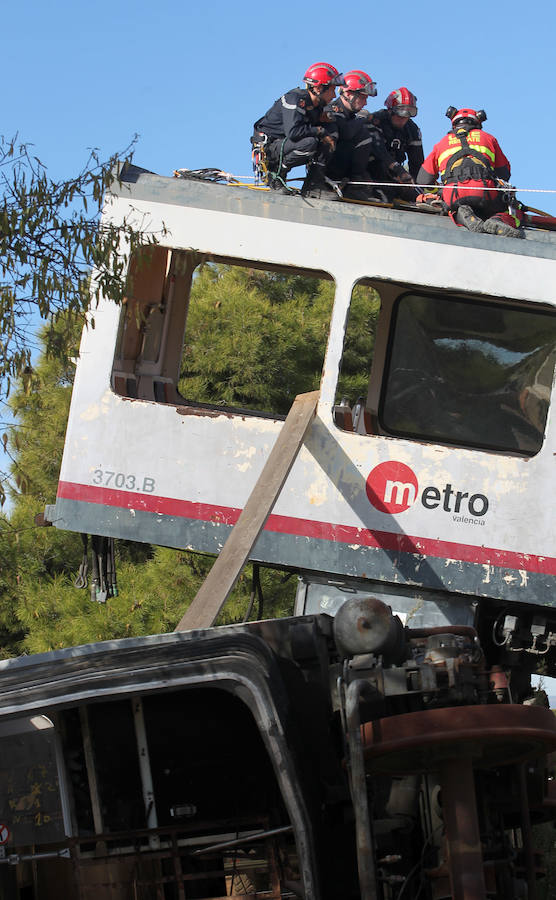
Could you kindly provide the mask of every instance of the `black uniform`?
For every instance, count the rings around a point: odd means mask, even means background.
[[[390,181],[394,183],[401,183],[391,167],[397,163],[400,167],[407,160],[410,174],[414,181],[424,160],[421,132],[416,123],[409,117],[402,129],[394,128],[391,119],[391,112],[387,109],[383,109],[369,115],[365,118],[371,139],[369,162],[369,172],[374,181]],[[411,192],[406,189],[401,189],[399,195],[410,199]]]
[[[320,120],[322,111],[321,107],[314,107],[309,92],[305,89],[295,88],[282,95],[272,106],[254,125],[253,141],[259,141],[261,134],[267,136],[266,152],[273,167],[283,175],[293,167],[314,162],[322,166],[327,165],[333,149],[327,144],[322,142],[322,138],[328,134],[337,139],[337,129],[334,124],[322,123]]]
[[[336,149],[327,167],[327,175],[334,180],[345,178],[354,181],[362,180],[366,174],[367,167],[372,139],[365,119],[358,117],[355,112],[345,106],[339,96],[325,108],[325,113],[332,115],[338,134]]]

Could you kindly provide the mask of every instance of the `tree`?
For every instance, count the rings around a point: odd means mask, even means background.
[[[156,238],[136,232],[125,220],[120,228],[99,221],[103,198],[120,171],[122,156],[130,159],[130,148],[103,161],[94,150],[78,175],[67,180],[53,180],[29,145],[0,137],[0,374],[0,401],[8,395],[13,379],[30,374],[32,349],[39,320],[53,325],[66,310],[81,318],[90,303],[89,281],[94,268],[93,300],[103,294],[118,302],[122,299],[124,288],[124,259],[120,251],[122,240],[134,246],[145,241],[154,242]],[[63,351],[67,336],[52,327],[46,333],[45,348],[47,355]],[[4,480],[0,471],[0,506],[5,499]]]
[[[296,394],[318,389],[329,328],[334,289],[332,282],[300,275],[284,275],[242,267],[208,264],[201,267],[193,283],[187,321],[185,342],[179,388],[183,396],[198,401],[286,414]]]
[[[41,332],[43,351],[32,373],[20,376],[9,402],[19,425],[11,434],[8,446],[13,456],[14,504],[9,521],[0,526],[0,553],[8,562],[4,585],[0,579],[0,634],[5,652],[36,652],[97,640],[171,631],[182,616],[212,564],[212,559],[187,552],[117,542],[119,595],[102,604],[92,603],[88,591],[75,589],[73,583],[82,555],[80,536],[52,528],[34,528],[34,518],[55,496],[74,368],[60,353],[53,356],[46,349],[58,339],[63,346],[68,334],[67,357],[75,355],[80,319],[67,313]],[[333,289],[332,283],[314,279],[212,265],[204,267],[194,282],[186,342],[180,386],[182,391],[198,400],[287,412],[294,394],[318,387],[329,326]],[[350,371],[369,370],[368,355],[377,308],[376,295],[362,286],[358,291],[358,309],[348,354]],[[289,573],[260,569],[265,617],[292,613],[296,579]],[[247,566],[218,622],[242,621],[248,609],[251,589],[251,568]]]

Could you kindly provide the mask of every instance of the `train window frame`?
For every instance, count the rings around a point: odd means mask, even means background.
[[[529,458],[537,455],[542,449],[546,436],[546,427],[554,386],[556,371],[556,344],[545,359],[553,358],[552,382],[548,389],[548,398],[542,426],[536,446],[531,449],[501,441],[452,438],[445,432],[441,434],[424,429],[419,432],[405,428],[394,427],[388,419],[385,409],[388,391],[391,386],[391,380],[395,342],[399,334],[400,309],[404,300],[408,298],[422,299],[448,305],[456,303],[470,306],[493,309],[497,308],[507,312],[518,312],[535,318],[539,316],[556,319],[556,311],[549,307],[531,302],[526,304],[514,301],[509,298],[479,297],[467,295],[463,292],[426,291],[416,286],[402,291],[392,303],[388,324],[388,334],[384,362],[382,370],[378,406],[376,415],[379,434],[386,436],[450,447],[458,447]],[[460,411],[453,411],[454,416]]]
[[[182,407],[275,419],[284,419],[296,395],[317,388],[322,380],[337,288],[336,278],[330,272],[268,261],[225,256],[215,253],[163,245],[139,251],[130,258],[128,265],[128,287],[120,315],[111,373],[112,391],[124,399],[140,400]],[[188,330],[195,298],[195,284],[204,266],[239,270],[256,279],[257,274],[290,276],[314,281],[314,304],[329,302],[321,345],[314,339],[315,362],[314,371],[302,373],[292,385],[291,397],[285,387],[278,402],[245,404],[228,401],[225,397],[210,398],[182,389],[186,383],[186,355],[188,351]],[[305,330],[298,325],[299,339],[309,341],[314,338],[309,324]],[[292,290],[290,300],[294,305],[304,297],[301,281],[298,292]],[[319,293],[322,283],[331,283],[330,297]],[[260,289],[262,298],[272,301],[271,291],[264,293],[264,284]],[[206,331],[217,330],[215,322],[208,325]],[[152,322],[156,327],[157,335],[150,335]],[[172,304],[180,306],[179,314],[172,308]],[[163,341],[169,341],[165,346],[153,346]],[[318,368],[317,350],[322,354]],[[146,261],[146,268],[142,269],[143,257]],[[274,325],[272,316],[266,316]]]

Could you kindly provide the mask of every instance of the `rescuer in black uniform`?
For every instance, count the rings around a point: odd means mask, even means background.
[[[390,182],[394,185],[413,185],[424,159],[421,131],[412,119],[417,115],[417,99],[405,86],[391,92],[385,100],[385,109],[369,114],[366,118],[371,140],[368,171],[374,182]],[[418,192],[410,188],[381,188],[387,200],[396,197],[407,200],[414,200]],[[407,161],[407,169],[403,165]]]
[[[264,115],[255,122],[252,144],[264,144],[270,167],[269,186],[274,190],[290,193],[286,183],[286,175],[293,167],[306,164],[309,168],[302,190],[303,196],[326,196],[334,200],[337,196],[325,181],[325,169],[336,147],[338,132],[332,116],[324,112],[324,107],[334,99],[336,85],[343,83],[343,78],[335,67],[327,63],[314,63],[304,74],[305,89],[295,88],[282,95]]]
[[[338,130],[338,140],[335,152],[332,156],[326,170],[327,177],[336,182],[346,179],[350,182],[371,182],[367,169],[372,138],[365,120],[358,115],[366,105],[369,96],[376,96],[376,84],[369,75],[361,70],[351,70],[344,75],[344,84],[340,88],[340,95],[324,109],[333,118]],[[368,190],[364,187],[349,184],[342,188],[343,196],[350,199],[368,199]]]

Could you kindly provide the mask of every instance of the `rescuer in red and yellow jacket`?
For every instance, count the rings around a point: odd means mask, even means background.
[[[482,130],[482,122],[487,118],[484,112],[466,108],[458,110],[451,106],[446,113],[452,122],[452,130],[439,141],[424,161],[417,177],[417,185],[434,185],[439,175],[443,184],[442,199],[447,205],[454,221],[472,231],[516,237],[524,236],[520,227],[522,217],[518,208],[508,210],[507,201],[502,191],[496,189],[501,181],[507,181],[510,176],[510,164],[494,136]]]

